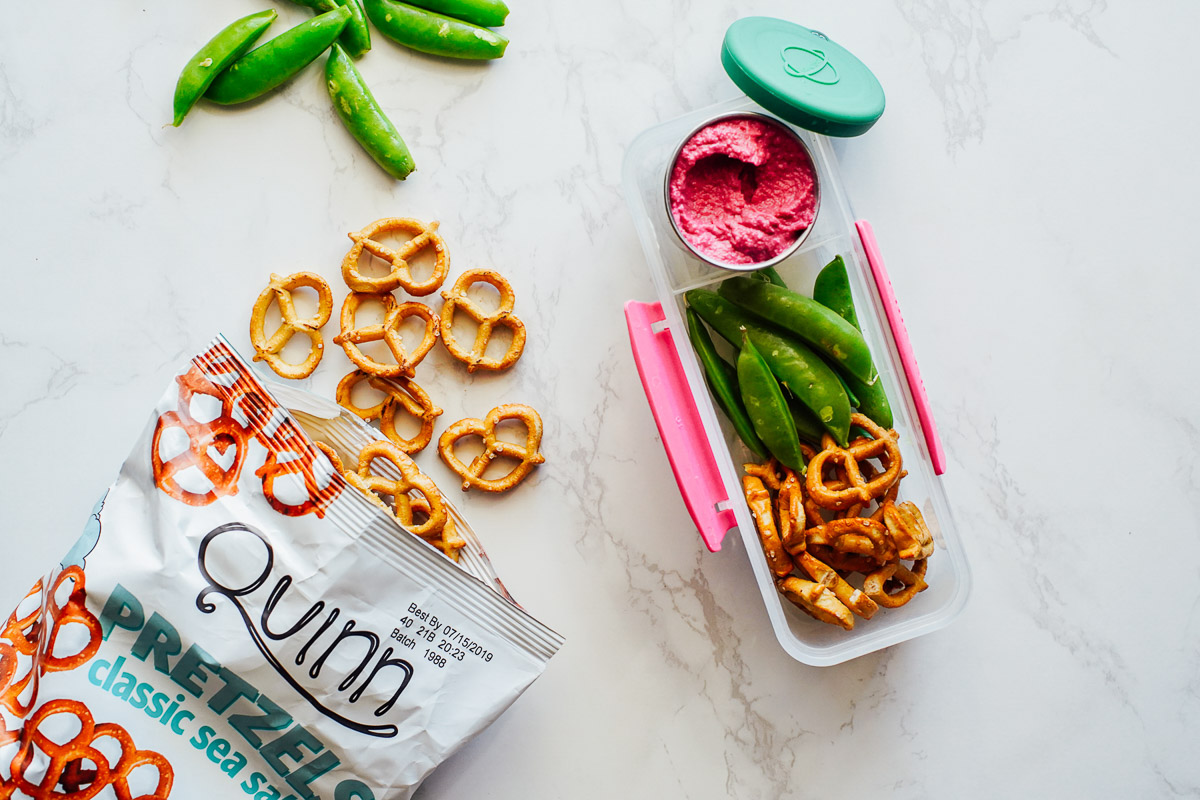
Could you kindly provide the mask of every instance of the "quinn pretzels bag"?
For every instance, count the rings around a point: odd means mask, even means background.
[[[36,583],[0,630],[0,797],[72,800],[114,796],[120,800],[208,797],[283,800],[406,798],[439,763],[496,718],[542,671],[563,640],[517,606],[499,584],[469,527],[447,503],[465,543],[458,563],[404,529],[338,474],[312,442],[315,436],[347,459],[379,435],[351,414],[325,413],[330,404],[288,387],[277,387],[295,414],[283,406],[224,340],[218,339],[173,380],[112,487],[96,505],[82,537],[62,562]]]

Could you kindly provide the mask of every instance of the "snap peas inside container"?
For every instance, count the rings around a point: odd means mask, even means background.
[[[484,27],[392,0],[364,0],[367,15],[381,33],[400,44],[424,53],[453,58],[477,60],[497,59],[503,55],[508,44],[507,38]]]
[[[402,180],[415,170],[415,163],[402,137],[378,104],[350,58],[336,42],[331,47],[325,70],[326,85],[335,110],[345,127],[364,149],[389,175]]]
[[[730,420],[743,443],[758,456],[763,458],[767,457],[767,449],[757,434],[742,401],[735,367],[720,357],[707,330],[693,308],[687,308],[686,317],[689,339],[705,371],[706,381],[720,408]]]
[[[851,293],[845,263],[841,256],[837,256],[819,272],[814,287],[812,298],[836,313],[856,328],[860,329]],[[857,397],[856,404],[860,411],[877,424],[885,428],[891,428],[894,422],[893,412],[880,379],[868,384],[847,373],[842,373],[846,383]]]
[[[698,289],[685,292],[686,303],[696,310],[697,314],[724,338],[737,347],[745,330],[779,382],[814,413],[837,442],[843,446],[847,445],[850,422],[850,406],[849,399],[831,368],[805,345],[772,329],[769,325],[712,291]]]
[[[834,312],[812,299],[786,288],[763,281],[741,276],[722,281],[719,291],[721,296],[752,313],[795,334],[819,351],[848,373],[867,383],[875,382],[877,375],[869,349],[859,330]]]
[[[174,113],[173,126],[178,127],[191,109],[218,75],[250,49],[277,17],[277,13],[273,9],[246,16],[228,25],[200,49],[189,61],[181,73],[177,82],[174,99]]]
[[[741,396],[756,433],[771,452],[782,463],[799,472],[805,471],[805,464],[796,429],[779,384],[765,360],[752,343],[747,332],[743,331],[741,346],[737,362],[737,375]]]
[[[249,101],[266,93],[288,81],[329,48],[342,32],[351,16],[349,9],[341,6],[298,25],[244,55],[213,81],[204,96],[215,103],[228,105]]]

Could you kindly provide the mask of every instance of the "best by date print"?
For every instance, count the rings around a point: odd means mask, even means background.
[[[494,653],[464,633],[462,629],[439,619],[437,615],[422,609],[415,603],[411,603],[406,614],[399,622],[399,627],[394,628],[389,636],[412,651],[423,644],[434,645],[424,649],[424,659],[440,668],[445,668],[448,658],[461,662],[469,655],[477,658],[486,663],[492,661]]]

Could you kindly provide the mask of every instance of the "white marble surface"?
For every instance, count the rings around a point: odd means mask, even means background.
[[[440,218],[456,267],[493,266],[512,277],[531,341],[519,368],[498,377],[440,373],[429,382],[450,420],[518,399],[543,409],[547,464],[513,496],[462,500],[502,576],[524,605],[568,638],[547,672],[511,710],[428,780],[420,798],[1133,796],[1200,796],[1200,535],[1200,401],[1187,332],[1200,283],[1189,241],[1197,214],[1195,3],[1086,0],[831,2],[633,2],[513,2],[509,55],[495,65],[459,65],[408,53],[380,38],[360,67],[412,147],[420,170],[402,186],[380,174],[335,121],[315,68],[253,108],[198,108],[180,130],[166,128],[177,69],[223,23],[264,6],[239,0],[153,3],[9,3],[0,32],[0,488],[0,540],[7,555],[0,604],[6,610],[71,543],[179,361],[219,330],[247,350],[247,310],[270,272],[312,268],[334,279],[348,231],[385,214]],[[722,31],[735,17],[758,13],[792,16],[846,44],[875,70],[888,92],[888,112],[872,132],[839,148],[856,212],[872,220],[890,266],[949,455],[945,484],[975,570],[975,595],[957,624],[921,639],[826,670],[790,661],[771,635],[741,547],[706,553],[678,497],[626,344],[621,303],[654,294],[618,184],[623,149],[642,128],[736,94],[716,59]],[[311,385],[328,392],[347,363],[333,350]],[[309,12],[277,2],[283,28]],[[424,458],[431,475],[446,480],[440,461]]]

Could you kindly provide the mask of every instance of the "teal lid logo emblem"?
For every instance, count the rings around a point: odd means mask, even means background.
[[[821,85],[832,86],[839,82],[839,77],[836,69],[822,50],[810,49],[793,45],[782,48],[781,55],[784,65],[784,70],[789,76],[805,79]]]

